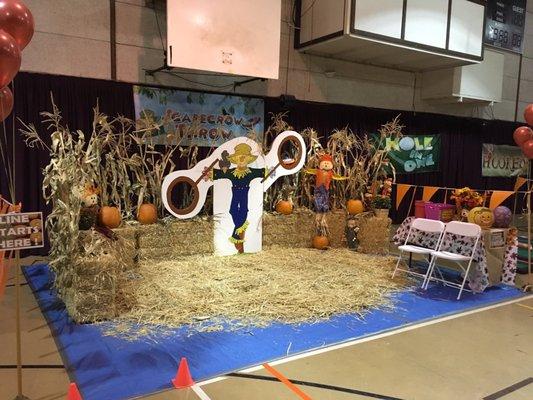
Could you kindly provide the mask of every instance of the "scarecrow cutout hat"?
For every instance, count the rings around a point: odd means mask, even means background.
[[[258,157],[258,156],[251,154],[251,148],[248,144],[244,143],[239,143],[241,144],[236,145],[234,149],[234,153],[228,156],[228,160],[233,164],[237,164],[240,157],[242,156],[246,156],[246,163],[249,164],[255,161]]]

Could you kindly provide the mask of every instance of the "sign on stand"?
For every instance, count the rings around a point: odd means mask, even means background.
[[[29,213],[22,213],[4,214],[0,215],[0,251],[13,250],[18,250],[40,248],[44,246],[44,236],[42,212],[31,212]]]

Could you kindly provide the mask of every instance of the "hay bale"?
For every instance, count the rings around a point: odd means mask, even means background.
[[[139,225],[138,230],[138,247],[141,251],[157,249],[163,249],[172,248],[174,253],[180,253],[184,255],[197,254],[214,251],[213,236],[213,222],[212,218],[194,218],[190,220],[174,220],[166,224]]]
[[[135,241],[138,230],[137,225],[125,225],[119,228],[113,229],[113,232],[125,240],[130,241]]]
[[[125,239],[121,236],[116,240],[112,240],[93,230],[89,231],[80,231],[78,239],[83,255],[74,260],[68,271],[63,272],[68,274],[67,279],[62,279],[55,282],[62,282],[64,286],[58,288],[69,314],[73,320],[79,323],[84,323],[104,320],[114,318],[117,314],[117,304],[124,304],[123,300],[118,300],[119,288],[127,275],[137,268],[134,260],[137,256],[134,240]]]
[[[315,220],[316,214],[310,210],[305,208],[295,210],[291,215],[284,215],[276,213],[263,213],[263,248],[268,249],[273,247],[302,248],[307,248],[311,247],[312,238],[315,233]],[[343,239],[346,220],[345,211],[335,211],[327,214],[327,221],[330,234],[330,238],[331,246],[336,248],[345,247]]]
[[[69,316],[77,323],[89,323],[107,320],[115,318],[118,314],[116,310],[115,294],[110,292],[95,290],[79,292],[75,290],[67,290],[63,298]]]
[[[346,216],[346,212],[341,210],[331,212],[326,215],[329,232],[330,246],[333,248],[346,248],[345,236]]]
[[[275,213],[263,213],[262,228],[263,249],[268,249],[274,246],[293,248],[306,248],[310,247],[311,240],[314,230],[314,226],[315,214],[309,210],[304,208],[295,210],[292,214],[286,215]]]
[[[388,218],[387,218],[373,216],[368,218],[362,218],[359,224],[359,234],[358,236],[360,243],[358,251],[367,254],[387,255],[389,251],[390,230],[392,221]]]

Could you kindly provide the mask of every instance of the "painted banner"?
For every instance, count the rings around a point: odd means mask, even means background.
[[[516,146],[486,144],[482,144],[482,176],[487,177],[510,177],[522,175],[527,173],[528,160],[523,154],[520,148]]]
[[[406,135],[396,139],[386,138],[381,141],[379,135],[373,135],[373,139],[380,144],[380,148],[384,149],[389,152],[388,156],[397,174],[419,173],[437,171],[439,170],[440,150],[441,140],[440,135],[420,135],[414,136]]]
[[[162,118],[168,121],[153,138],[154,144],[162,144],[169,143],[169,138],[184,138],[178,142],[184,146],[195,145],[205,147],[217,147],[223,143],[235,138],[246,136],[253,131],[258,142],[262,142],[264,127],[264,100],[259,98],[236,96],[237,95],[216,94],[139,86],[133,86],[136,120],[145,119],[157,121]]]
[[[44,246],[43,225],[42,212],[35,212],[33,213],[18,213],[4,214],[0,215],[0,251],[39,248]]]

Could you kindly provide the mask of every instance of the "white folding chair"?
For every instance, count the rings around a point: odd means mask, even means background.
[[[481,235],[481,228],[477,224],[452,221],[447,224],[440,243],[439,248],[431,253],[432,257],[426,278],[423,286],[426,290],[430,281],[437,281],[441,282],[445,285],[458,288],[459,292],[456,300],[459,300],[463,291],[469,289],[464,289],[468,276]],[[457,264],[465,274],[461,284],[447,280],[440,272],[440,278],[432,276],[435,269],[438,258],[451,261]],[[453,251],[453,247],[445,251],[442,248],[447,234],[452,234],[467,238],[472,238],[474,242],[470,255],[468,256]],[[461,263],[469,261],[466,270]]]
[[[397,247],[400,251],[400,252],[396,266],[392,276],[393,279],[397,271],[402,271],[412,275],[424,278],[422,287],[423,287],[429,273],[431,261],[431,253],[438,250],[445,228],[445,224],[440,221],[420,218],[416,218],[412,223],[404,244]],[[415,230],[434,235],[438,235],[434,247],[426,247],[409,244],[410,241]],[[428,263],[428,269],[425,274],[413,271],[410,264],[411,258],[413,254],[421,255]],[[400,267],[400,262],[402,261],[404,252],[411,254],[407,270]]]

